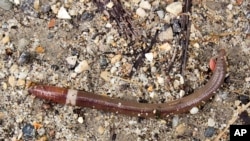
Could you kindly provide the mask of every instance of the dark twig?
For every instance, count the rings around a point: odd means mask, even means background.
[[[145,56],[145,54],[151,50],[153,46],[156,42],[157,37],[159,33],[159,30],[157,30],[154,36],[151,41],[149,46],[148,46],[138,55],[134,64],[133,67],[134,68],[137,70],[140,66],[142,63],[142,61]],[[130,77],[131,77],[133,73],[132,69],[129,76]]]
[[[120,34],[125,33],[126,38],[128,38],[128,37],[132,39],[136,37],[137,37],[137,33],[133,26],[131,21],[132,21],[131,15],[124,9],[120,0],[93,0],[93,2],[97,5],[98,9],[102,12],[103,11],[107,11],[110,17],[110,20],[115,20],[119,28],[119,32]],[[112,2],[113,4],[113,6],[109,8],[107,6],[108,2],[109,3]]]
[[[184,3],[185,1],[183,8],[183,15],[182,13],[180,20],[181,18],[181,23],[182,33],[183,37],[182,35],[182,40],[180,41],[180,45],[181,45],[183,50],[182,53],[182,59],[180,72],[184,77],[185,73],[184,72],[186,67],[187,57],[188,48],[189,44],[190,30],[191,24],[191,20],[189,18],[189,14],[187,13],[191,13],[192,0],[185,0]]]

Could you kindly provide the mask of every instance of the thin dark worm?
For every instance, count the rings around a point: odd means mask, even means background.
[[[186,112],[192,108],[192,107],[200,105],[213,96],[215,91],[221,86],[224,80],[226,72],[225,51],[224,49],[221,49],[217,56],[216,65],[214,72],[212,76],[208,82],[202,87],[195,91],[194,93],[179,99],[172,101],[168,103],[156,104],[143,103],[139,103],[135,101],[130,101],[118,99],[114,99],[109,97],[100,95],[93,93],[57,87],[53,86],[37,85],[33,86],[29,89],[29,93],[30,93],[40,98],[52,101],[57,103],[74,105],[78,106],[87,107],[112,112],[119,114],[123,114],[131,116],[146,117],[159,117],[161,118],[171,114],[176,114]]]

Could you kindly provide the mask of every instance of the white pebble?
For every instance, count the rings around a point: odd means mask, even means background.
[[[140,3],[139,7],[145,9],[150,10],[151,8],[151,4],[147,1],[142,0]]]
[[[114,5],[114,4],[111,0],[106,6],[106,7],[111,9]]]
[[[212,127],[215,126],[215,122],[214,119],[210,118],[208,120],[208,126]]]
[[[109,23],[108,23],[104,26],[107,28],[111,28],[113,26]]]
[[[250,81],[250,77],[246,77],[245,80],[247,82],[249,82]]]
[[[170,4],[166,7],[166,11],[176,16],[182,12],[182,3],[180,2],[174,2]]]
[[[77,60],[77,56],[69,56],[71,57],[67,57],[66,60],[68,64],[74,66],[75,65]]]
[[[164,78],[160,76],[159,77],[158,75],[157,80],[160,85],[164,85]]]
[[[110,70],[110,73],[113,74],[117,71],[117,69],[114,65]]]
[[[136,14],[141,17],[142,17],[142,18],[147,16],[147,14],[144,9],[140,8],[139,7],[136,11]]]
[[[191,114],[197,114],[199,110],[197,107],[193,107],[190,111]]]
[[[160,10],[158,12],[157,10],[157,14],[161,20],[162,19],[164,18],[164,11]]]
[[[184,96],[185,95],[185,91],[184,90],[180,90],[179,95],[180,98]]]
[[[58,12],[57,17],[57,18],[62,19],[71,19],[71,17],[68,13],[64,7],[61,7]]]
[[[146,53],[145,56],[148,61],[152,62],[153,60],[153,53]]]
[[[82,124],[83,122],[83,117],[79,117],[78,120],[78,122]]]
[[[79,64],[75,69],[74,71],[77,73],[80,73],[84,71],[89,70],[89,66],[87,61],[85,60],[83,60],[83,61],[79,63]]]
[[[161,41],[172,40],[173,38],[173,32],[171,27],[169,28],[168,29],[164,31],[159,34],[159,40]]]
[[[172,123],[172,127],[176,127],[178,124],[179,120],[179,116],[177,115],[176,114],[173,118]]]

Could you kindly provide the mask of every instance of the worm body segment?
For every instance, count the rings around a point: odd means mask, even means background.
[[[115,99],[108,97],[89,92],[84,91],[80,91],[69,89],[52,86],[40,85],[36,85],[30,88],[29,91],[32,94],[40,98],[52,101],[57,103],[66,104],[77,106],[87,107],[115,113],[119,114],[123,114],[131,116],[148,117],[158,117],[162,118],[168,115],[172,114],[176,114],[186,112],[192,108],[192,107],[200,105],[213,96],[215,91],[221,86],[224,80],[226,72],[225,51],[224,49],[221,49],[217,56],[216,64],[215,69],[212,76],[204,86],[195,91],[191,94],[182,98],[166,103],[157,104],[143,103],[139,103],[136,101],[131,101],[119,99]]]

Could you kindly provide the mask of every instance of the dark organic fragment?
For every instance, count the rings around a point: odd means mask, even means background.
[[[111,20],[115,20],[117,24],[119,29],[119,33],[122,35],[123,32],[127,38],[131,38],[132,39],[136,37],[137,33],[135,29],[132,24],[132,21],[131,14],[124,9],[120,0],[93,0],[93,1],[101,12],[106,11],[108,12],[110,19]],[[107,6],[108,4],[113,5],[111,6]]]

